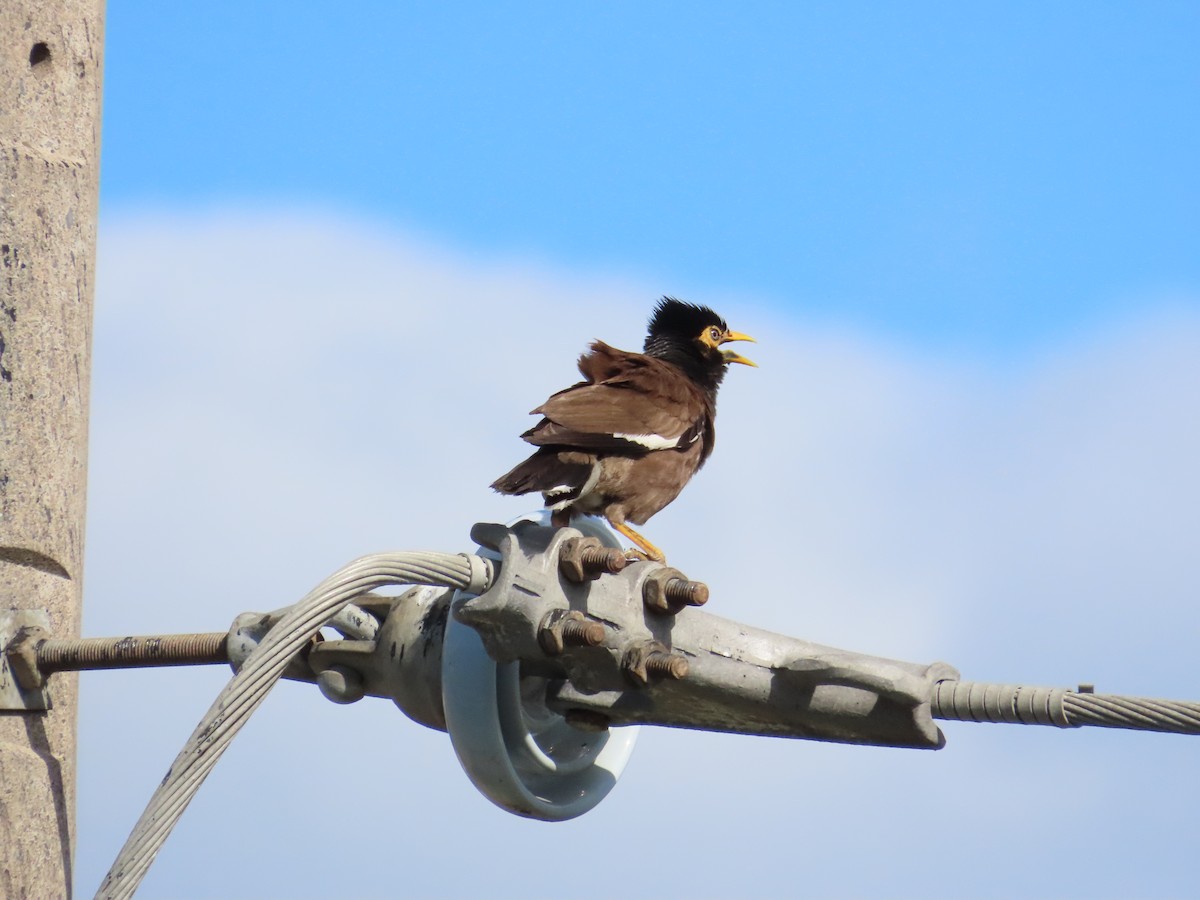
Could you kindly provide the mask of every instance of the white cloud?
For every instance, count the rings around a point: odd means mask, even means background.
[[[521,457],[525,412],[572,378],[574,359],[592,337],[636,347],[652,300],[672,286],[469,256],[381,226],[320,215],[148,214],[104,223],[96,324],[85,631],[94,634],[223,629],[238,611],[283,606],[348,559],[376,549],[465,549],[472,521],[511,519],[528,505],[492,495],[485,485]],[[821,642],[916,661],[948,660],[971,679],[1063,684],[1089,679],[1108,692],[1198,698],[1193,646],[1199,629],[1200,319],[1193,305],[1159,306],[1104,333],[1075,336],[1009,367],[940,358],[747,305],[696,296],[757,337],[757,369],[732,371],[722,392],[717,453],[687,492],[645,529],[679,567],[712,586],[714,613]],[[460,774],[445,736],[413,725],[381,701],[334,708],[307,686],[282,685],[235,744],[171,838],[145,885],[149,896],[555,896],[784,894],[949,897],[1181,894],[1191,882],[1186,858],[1200,786],[1191,738],[947,723],[948,747],[939,753],[866,749],[670,731],[645,731],[621,785],[583,820],[556,825],[526,822],[492,809]],[[82,678],[79,891],[93,890],[169,762],[224,680],[224,672],[92,674]],[[1090,859],[1091,871],[1062,865],[1070,857]]]

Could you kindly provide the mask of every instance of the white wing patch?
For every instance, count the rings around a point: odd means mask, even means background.
[[[594,488],[599,479],[601,466],[598,462],[593,462],[587,480],[581,485],[572,485],[564,484],[555,486],[543,492],[543,498],[548,507],[553,510],[561,510],[586,497]]]
[[[678,447],[682,436],[668,438],[658,434],[646,434],[614,433],[613,437],[640,445],[650,450],[659,450],[674,449]]]

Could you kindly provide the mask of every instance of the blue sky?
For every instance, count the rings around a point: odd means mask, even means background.
[[[202,4],[113,3],[108,16],[103,198],[106,212],[143,204],[308,203],[378,217],[478,252],[521,256],[642,273],[678,292],[744,293],[801,317],[830,318],[914,341],[976,352],[1013,353],[1194,288],[1200,281],[1197,211],[1200,207],[1200,68],[1194,64],[1200,9],[1188,3],[938,4],[401,4],[370,2],[342,5],[213,2]]]
[[[832,646],[922,663],[945,660],[970,679],[1066,686],[1089,680],[1110,693],[1199,699],[1200,561],[1200,213],[1200,9],[1192,4],[427,4],[117,3],[109,4],[89,483],[85,632],[94,635],[223,630],[237,613],[285,606],[350,559],[381,549],[468,549],[471,523],[512,519],[530,507],[485,487],[522,456],[529,409],[574,378],[574,359],[592,338],[635,348],[654,298],[666,292],[715,306],[735,329],[756,335],[756,369],[733,372],[722,387],[717,451],[687,491],[644,529],[681,570],[710,584],[712,613]],[[646,728],[613,795],[578,821],[547,826],[490,807],[461,773],[446,736],[411,723],[383,700],[336,708],[307,685],[281,684],[218,765],[159,857],[139,896],[172,898],[562,896],[529,862],[620,854],[620,865],[568,893],[598,899],[636,884],[694,897],[773,896],[954,898],[1187,896],[1194,888],[1193,848],[1200,782],[1194,737],[946,724],[947,748],[928,754]],[[155,786],[229,673],[186,669],[81,677],[78,892],[94,890]],[[683,847],[665,848],[656,814],[665,809],[691,828]]]

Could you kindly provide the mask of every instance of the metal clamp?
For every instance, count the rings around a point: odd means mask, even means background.
[[[0,711],[44,711],[52,707],[50,695],[37,667],[36,643],[49,635],[50,624],[48,612],[44,609],[0,609]]]

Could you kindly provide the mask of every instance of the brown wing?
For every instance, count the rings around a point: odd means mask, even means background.
[[[587,380],[557,393],[532,412],[541,414],[546,418],[521,437],[537,446],[562,445],[597,450],[609,449],[635,453],[688,446],[704,432],[704,424],[711,416],[705,396],[680,370],[662,360],[613,348],[597,341],[579,361],[579,369]]]

